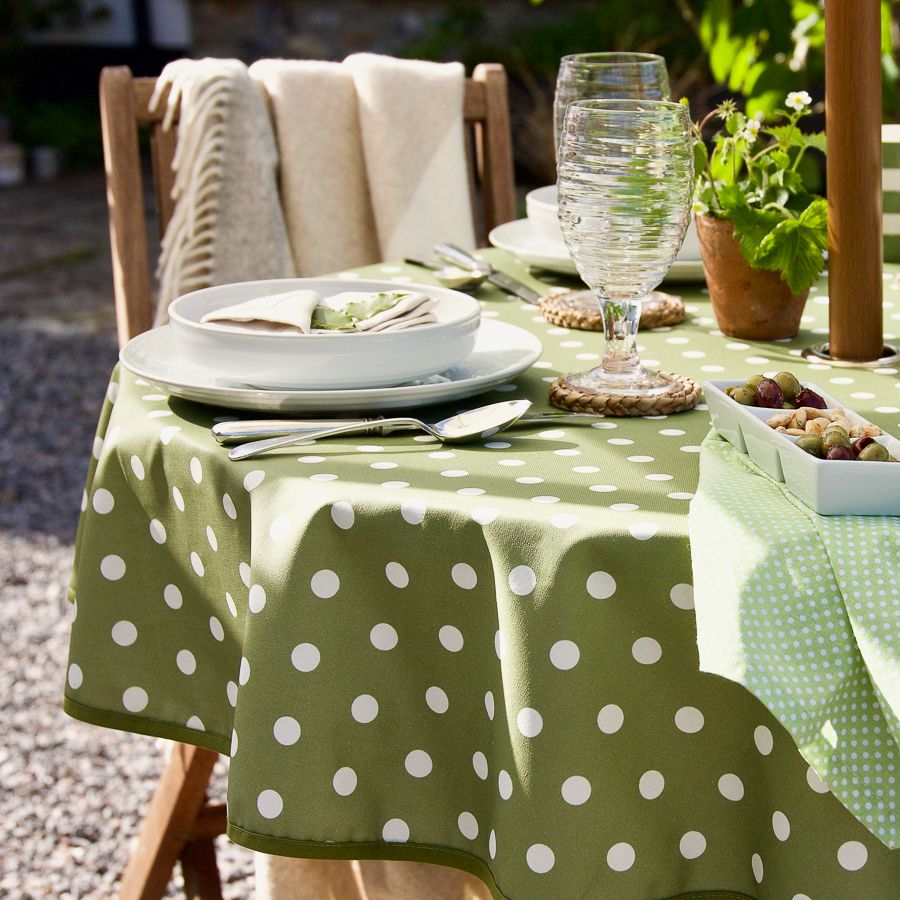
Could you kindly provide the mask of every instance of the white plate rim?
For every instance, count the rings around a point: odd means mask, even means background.
[[[568,253],[542,252],[522,245],[518,236],[531,227],[528,218],[522,218],[496,226],[488,235],[489,242],[495,247],[512,253],[530,265],[565,274],[578,274],[575,264]],[[702,260],[698,257],[689,259],[676,259],[664,280],[677,280],[684,281],[705,279]],[[547,244],[552,247],[552,241]]]
[[[272,390],[222,385],[201,384],[196,381],[181,381],[144,367],[133,359],[134,347],[150,341],[161,341],[165,346],[167,325],[135,336],[120,352],[120,362],[126,370],[174,396],[193,401],[226,408],[283,411],[386,409],[431,405],[474,395],[503,384],[529,368],[539,359],[543,351],[541,341],[528,330],[508,323],[483,319],[480,329],[515,335],[529,345],[521,358],[494,372],[437,384],[322,390]]]

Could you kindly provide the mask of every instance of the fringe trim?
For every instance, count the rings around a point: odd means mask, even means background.
[[[213,73],[206,79],[197,76],[194,61],[184,60],[166,66],[159,78],[149,105],[151,110],[156,108],[166,88],[170,88],[162,128],[170,130],[180,109],[185,112],[179,123],[179,138],[173,164],[175,180],[171,195],[175,203],[173,215],[163,238],[157,272],[160,287],[155,319],[156,326],[167,321],[167,307],[172,300],[185,292],[211,286],[214,264],[220,190],[225,176],[226,125],[233,92],[228,73]]]

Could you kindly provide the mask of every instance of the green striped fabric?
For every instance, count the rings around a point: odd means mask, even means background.
[[[884,260],[890,262],[900,262],[900,124],[882,125],[883,193],[883,244]]]

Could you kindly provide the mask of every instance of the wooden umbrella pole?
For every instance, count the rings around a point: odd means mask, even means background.
[[[881,115],[880,0],[829,0],[825,4],[826,38],[826,107],[829,232],[830,355],[842,360],[871,361],[883,355],[882,270]]]

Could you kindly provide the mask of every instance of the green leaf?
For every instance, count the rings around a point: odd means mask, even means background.
[[[823,251],[827,245],[827,202],[820,198],[815,201],[796,219],[786,219],[774,227],[760,242],[755,263],[757,267],[777,271],[795,294],[801,293],[810,287],[818,277],[824,265]]]
[[[717,36],[722,33],[726,34],[730,31],[732,15],[730,0],[708,0],[700,18],[699,27],[699,35],[701,42],[705,49],[710,50]]]
[[[732,62],[728,82],[730,90],[743,92],[743,87],[750,68],[757,61],[758,51],[758,43],[755,36],[751,35],[744,40],[743,44],[736,53]]]
[[[764,133],[774,138],[779,142],[789,147],[808,147],[826,154],[826,137],[824,132],[803,133],[796,126],[782,125],[780,126],[768,126],[762,129]]]
[[[782,213],[774,210],[762,210],[746,207],[741,210],[732,212],[729,216],[734,226],[735,234],[739,241],[739,246],[742,254],[752,267],[763,267],[761,253],[763,240],[776,228],[785,221]]]
[[[705,144],[702,140],[695,140],[693,146],[693,152],[694,170],[695,174],[698,178],[702,176],[706,169],[709,159],[709,155],[708,150]]]

